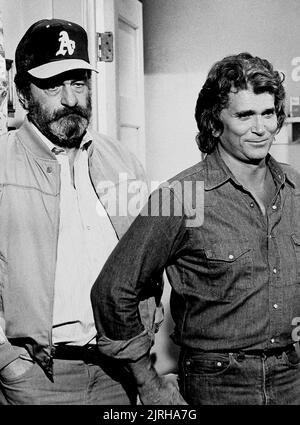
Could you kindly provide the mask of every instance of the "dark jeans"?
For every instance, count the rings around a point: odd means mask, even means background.
[[[267,357],[263,355],[240,355],[236,353],[211,353],[199,352],[195,354],[181,353],[179,364],[179,380],[181,393],[187,402],[192,405],[269,405],[273,404],[284,405],[300,405],[300,360],[295,350],[289,353],[284,352],[279,355]]]

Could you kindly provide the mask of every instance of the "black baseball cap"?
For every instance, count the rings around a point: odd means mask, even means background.
[[[16,49],[15,60],[17,74],[28,73],[34,77],[40,79],[44,79],[52,77],[64,72],[76,69],[84,69],[99,72],[92,67],[89,61],[88,50],[88,40],[86,31],[78,24],[68,21],[60,19],[43,19],[33,24],[26,32],[20,41]]]

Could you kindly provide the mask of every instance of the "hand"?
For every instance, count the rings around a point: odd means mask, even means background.
[[[5,380],[9,381],[20,377],[32,367],[33,363],[29,359],[27,360],[24,359],[19,357],[13,361],[3,368],[0,372],[0,376]]]
[[[157,376],[157,380],[146,383],[139,388],[139,393],[140,401],[145,405],[187,405],[186,401],[182,397],[177,386],[174,382],[170,381],[166,376]]]
[[[137,361],[128,363],[128,367],[136,380],[140,400],[142,404],[149,405],[187,405],[186,401],[184,400],[179,391],[177,383],[166,376],[159,376],[152,364],[150,357],[147,355]]]

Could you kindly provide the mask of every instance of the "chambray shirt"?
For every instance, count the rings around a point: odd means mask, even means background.
[[[209,351],[222,351],[242,349],[267,349],[286,346],[292,342],[293,318],[300,316],[300,177],[289,165],[277,163],[269,154],[266,159],[276,185],[276,193],[264,216],[253,197],[236,179],[215,150],[200,163],[184,171],[172,179],[170,187],[160,188],[160,204],[152,209],[152,215],[147,214],[150,210],[151,196],[147,205],[123,237],[105,265],[92,290],[92,297],[97,325],[107,343],[117,341],[127,349],[131,342],[144,344],[146,336],[137,311],[137,302],[153,292],[157,278],[165,269],[172,288],[170,304],[175,327],[172,337],[176,343],[182,346]],[[196,226],[189,218],[192,210],[189,197],[179,196],[176,187],[184,182],[198,182],[204,182],[204,220]],[[182,206],[182,214],[162,214],[162,206],[171,200],[177,209]]]

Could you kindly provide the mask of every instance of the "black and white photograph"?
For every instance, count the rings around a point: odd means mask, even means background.
[[[76,406],[102,406],[97,412],[99,422],[138,423],[179,421],[199,424],[202,417],[200,406],[300,406],[300,0],[0,0],[0,406],[72,406],[71,415],[76,415]]]

